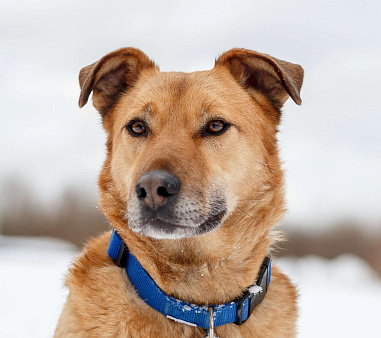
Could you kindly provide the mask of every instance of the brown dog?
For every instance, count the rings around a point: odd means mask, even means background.
[[[79,105],[84,106],[93,91],[93,104],[100,113],[107,136],[107,156],[99,180],[101,209],[133,254],[156,283],[166,294],[187,302],[203,305],[228,303],[238,297],[256,281],[262,261],[278,238],[271,230],[284,213],[283,176],[277,149],[276,135],[282,106],[289,96],[297,103],[302,103],[299,94],[303,79],[303,70],[300,66],[249,50],[233,49],[221,55],[212,70],[190,73],[171,72],[163,73],[140,49],[124,48],[108,54],[95,63],[82,69],[79,78],[81,89]],[[206,330],[170,320],[149,306],[138,296],[124,270],[116,266],[106,252],[110,236],[109,232],[91,241],[72,265],[66,282],[70,292],[55,333],[55,337],[203,337]],[[219,337],[290,337],[295,336],[297,312],[295,288],[286,277],[274,266],[271,284],[262,302],[243,325],[227,324],[214,329]]]

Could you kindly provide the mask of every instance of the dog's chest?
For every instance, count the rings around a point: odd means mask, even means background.
[[[93,291],[92,295],[80,312],[85,317],[83,322],[87,332],[91,332],[92,335],[100,337],[105,335],[115,337],[145,337],[166,338],[170,337],[201,338],[206,336],[207,332],[203,329],[179,323],[169,319],[146,304],[136,293],[124,274],[119,273],[123,270],[117,269],[113,269],[112,273],[108,272],[108,278],[103,280],[105,284],[95,286],[101,290],[94,290],[95,285],[92,285]],[[250,323],[246,323],[245,327],[232,324],[225,325],[215,328],[215,335],[221,338],[227,338],[254,337],[249,331]],[[110,290],[110,280],[115,282],[114,288]],[[107,300],[104,299],[106,293]]]
[[[110,258],[104,255],[104,242],[110,238],[108,234],[99,239],[100,246],[91,245],[74,262],[67,279],[67,285],[70,291],[69,297],[62,314],[56,337],[66,337],[71,333],[78,337],[182,337],[186,338],[205,337],[205,330],[172,321],[146,304],[138,295],[128,279],[125,270],[115,266]],[[217,327],[214,332],[219,338],[244,337],[291,337],[295,335],[296,310],[295,303],[295,290],[286,277],[282,275],[273,266],[272,283],[263,302],[243,325],[228,324]]]

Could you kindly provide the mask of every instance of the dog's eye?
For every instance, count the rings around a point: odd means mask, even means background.
[[[130,134],[134,136],[141,136],[146,134],[147,132],[147,128],[144,122],[140,121],[133,120],[128,123],[126,127]]]
[[[205,135],[219,135],[226,131],[227,129],[230,125],[224,121],[222,120],[213,120],[208,123],[203,133]]]
[[[224,129],[225,125],[223,121],[217,120],[218,121],[213,121],[209,123],[208,130],[212,133],[218,133],[222,131]]]

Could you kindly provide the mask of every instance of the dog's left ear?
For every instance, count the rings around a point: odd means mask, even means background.
[[[266,96],[271,102],[276,109],[280,110],[287,99],[290,96],[296,104],[300,105],[302,101],[300,95],[300,90],[302,85],[304,72],[300,65],[294,64],[274,58],[268,55],[249,50],[235,48],[224,53],[216,60],[215,67],[226,67],[230,72],[239,84],[245,87],[250,92],[254,90]]]
[[[79,80],[81,91],[79,102],[79,106],[82,107],[87,103],[90,93],[93,92],[93,105],[100,113],[104,117],[121,95],[130,89],[136,82],[143,71],[150,69],[154,69],[158,70],[157,66],[143,52],[138,49],[132,48],[122,48],[106,55],[96,62],[81,69],[79,76]]]

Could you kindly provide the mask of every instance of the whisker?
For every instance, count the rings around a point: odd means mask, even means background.
[[[248,217],[254,219],[256,222],[256,220],[253,215],[248,214],[248,213],[241,208],[237,206],[237,208],[247,215]]]

